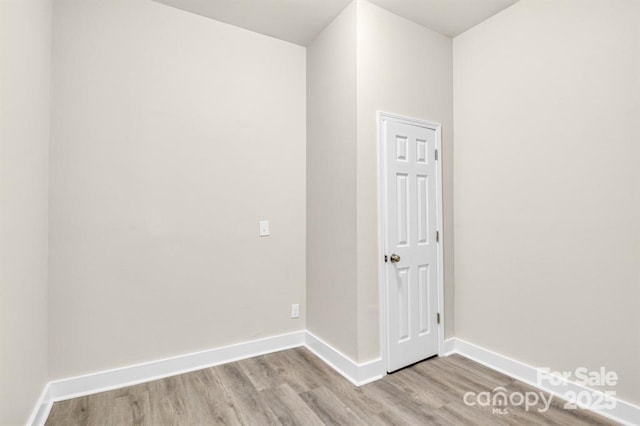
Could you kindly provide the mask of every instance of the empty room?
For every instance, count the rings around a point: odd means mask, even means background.
[[[640,0],[0,0],[0,426],[136,425],[640,425]]]

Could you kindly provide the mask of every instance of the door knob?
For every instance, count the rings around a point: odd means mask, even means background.
[[[401,257],[400,256],[396,254],[392,254],[390,257],[390,261],[393,263],[396,263],[400,261],[401,259]]]

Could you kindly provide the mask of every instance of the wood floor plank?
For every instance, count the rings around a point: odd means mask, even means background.
[[[247,359],[238,362],[238,364],[255,387],[257,391],[261,391],[267,389],[278,386],[281,381],[280,374],[275,366],[273,361],[269,361],[265,355]]]
[[[359,410],[359,407],[354,407],[347,401],[342,401],[331,391],[325,387],[321,387],[301,394],[301,397],[306,403],[318,416],[325,424],[332,425],[368,425],[366,420],[371,417],[371,413]]]
[[[370,425],[373,426],[415,426],[408,421],[404,419],[399,417],[393,413],[385,412],[381,412],[372,417]]]
[[[206,369],[194,373],[193,379],[194,393],[201,402],[201,406],[202,418],[209,418],[214,423],[218,425],[242,425],[242,417],[238,409],[234,404],[232,397],[226,392],[219,376],[219,370],[215,369]]]
[[[287,425],[300,425],[319,426],[324,424],[312,409],[287,383],[280,386],[260,391],[259,395],[276,416],[280,424]]]
[[[236,363],[221,365],[219,368],[221,383],[226,392],[230,395],[234,406],[241,418],[243,424],[252,425],[275,425],[280,424],[277,418],[268,405],[264,403],[262,399],[258,397],[257,391],[251,382]]]
[[[82,425],[86,424],[88,416],[88,409],[89,397],[81,397],[73,399],[59,402],[53,404],[51,411],[45,425],[64,425],[75,424]],[[91,397],[91,401],[95,400]]]
[[[416,366],[416,370],[424,373],[433,378],[437,377],[440,381],[444,381],[447,385],[461,396],[470,391],[478,392],[485,391],[489,391],[497,387],[493,382],[485,380],[473,374],[473,369],[453,368],[445,363],[442,359],[435,359],[430,362],[424,362]]]
[[[461,401],[455,401],[447,404],[436,411],[436,414],[439,419],[440,424],[449,425],[471,424],[476,425],[482,425],[489,424],[499,426],[509,424],[508,419],[504,417],[492,414],[490,410],[479,407],[471,407],[466,405]]]
[[[323,386],[332,390],[338,399],[346,403],[352,411],[360,413],[364,418],[381,412],[381,408],[363,392],[364,387],[356,387],[352,383],[345,379],[325,363],[305,348],[298,348],[291,351],[286,351],[285,354],[292,363],[293,369],[303,372],[305,381],[309,383],[311,389]]]
[[[453,399],[440,392],[435,391],[425,384],[424,378],[418,374],[412,369],[404,369],[387,377],[388,381],[392,383],[406,395],[419,403],[424,404],[434,409],[440,408]]]
[[[295,348],[293,350],[270,354],[267,361],[273,366],[277,373],[280,381],[288,384],[298,393],[304,392],[319,386],[322,382],[317,375],[323,371],[317,369],[316,365],[305,365],[297,353]]]
[[[370,384],[370,386],[366,386],[364,391],[383,408],[383,411],[394,415],[398,418],[414,424],[425,422],[431,424],[437,424],[437,418],[433,409],[428,406],[417,403],[404,395],[401,390],[388,381],[381,380]]]
[[[511,378],[487,367],[456,354],[448,357],[438,358],[439,363],[449,369],[455,371],[463,371],[467,374],[471,375],[481,380],[492,388],[500,386],[504,387],[514,381]]]
[[[562,401],[555,398],[548,412],[509,406],[503,413],[493,412],[492,407],[468,406],[463,399],[465,392],[490,392],[500,385],[508,392],[541,391],[458,355],[428,360],[386,376],[380,380],[357,388],[304,347],[280,352],[115,390],[55,403],[46,422],[46,426],[141,425],[157,426],[234,425],[425,425],[608,425],[615,424],[587,410],[564,410]]]
[[[552,399],[551,406],[549,410],[544,415],[545,419],[550,423],[557,424],[566,424],[569,422],[575,422],[580,424],[601,425],[615,425],[616,423],[611,421],[588,410],[582,409],[565,409],[566,401],[557,397]],[[506,387],[508,391],[529,392],[541,392],[539,389],[521,382],[515,381]]]

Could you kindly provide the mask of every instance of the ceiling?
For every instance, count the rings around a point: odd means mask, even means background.
[[[517,2],[519,0],[368,0],[371,2],[389,11],[443,34],[452,37],[458,35]]]
[[[233,25],[305,46],[349,4],[352,0],[156,0],[156,1]]]
[[[155,0],[161,3],[263,34],[305,46],[349,4],[352,0]],[[369,0],[390,11],[448,36],[454,36],[468,29],[518,1],[519,0]]]

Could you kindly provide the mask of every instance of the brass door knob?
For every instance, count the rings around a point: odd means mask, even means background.
[[[393,263],[396,263],[400,261],[401,259],[401,257],[400,256],[396,254],[392,254],[390,257],[390,261]]]

